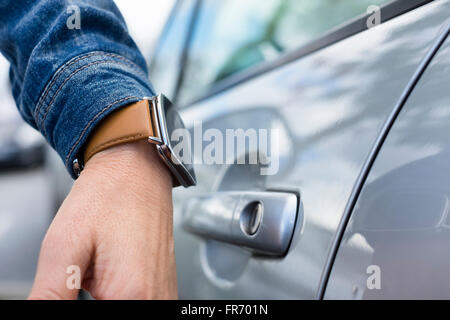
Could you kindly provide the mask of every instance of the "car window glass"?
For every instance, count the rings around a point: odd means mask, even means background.
[[[179,104],[184,104],[203,94],[215,83],[254,65],[277,58],[283,52],[297,48],[319,37],[339,25],[365,13],[370,5],[380,5],[389,1],[385,0],[269,0],[262,1],[257,0],[208,0],[203,2],[193,37],[183,79],[178,98]]]
[[[178,1],[170,18],[168,23],[165,28],[154,55],[150,62],[149,72],[152,83],[157,92],[162,92],[170,99],[174,98],[178,76],[180,71],[180,64],[185,42],[196,1],[197,0],[187,0],[185,1]]]

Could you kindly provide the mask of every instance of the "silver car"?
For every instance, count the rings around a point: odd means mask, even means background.
[[[239,157],[250,158],[255,154],[261,155],[260,144],[252,149],[248,133],[245,154],[238,154],[232,161],[195,164],[198,185],[194,188],[174,190],[175,238],[180,298],[199,299],[341,299],[450,298],[450,223],[449,208],[450,186],[450,43],[449,34],[450,0],[400,0],[314,0],[247,0],[179,0],[173,10],[150,62],[150,76],[157,92],[163,92],[174,101],[193,137],[200,122],[203,133],[211,129],[226,135],[227,130],[268,130],[274,134],[268,143],[278,154],[264,154],[266,158],[276,162],[274,173],[261,175],[262,163],[239,162]],[[200,135],[201,146],[206,147],[212,140]]]

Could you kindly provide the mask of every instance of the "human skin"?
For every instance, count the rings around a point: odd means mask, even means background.
[[[78,290],[68,288],[66,283],[71,274],[66,272],[69,266],[76,265],[81,269],[81,286],[97,299],[177,299],[177,292],[173,232],[172,199],[172,180],[168,170],[158,156],[155,146],[144,141],[139,141],[113,147],[98,153],[90,159],[68,195],[50,226],[42,244],[36,276],[29,299],[77,299]]]

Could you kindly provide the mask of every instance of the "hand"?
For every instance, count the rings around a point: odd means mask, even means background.
[[[50,227],[42,244],[35,281],[29,299],[77,299],[78,290],[68,288],[66,283],[71,274],[66,273],[69,266],[74,265],[79,266],[81,273],[81,286],[97,299],[177,299],[177,289],[174,250],[171,188],[171,177],[168,170],[158,156],[154,145],[143,141],[113,147],[98,153],[91,158],[59,210]]]

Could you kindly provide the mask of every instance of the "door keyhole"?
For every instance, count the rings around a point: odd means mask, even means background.
[[[258,230],[262,220],[263,212],[263,206],[261,202],[254,201],[250,203],[245,206],[241,214],[240,221],[241,227],[244,233],[249,236],[253,236]]]

